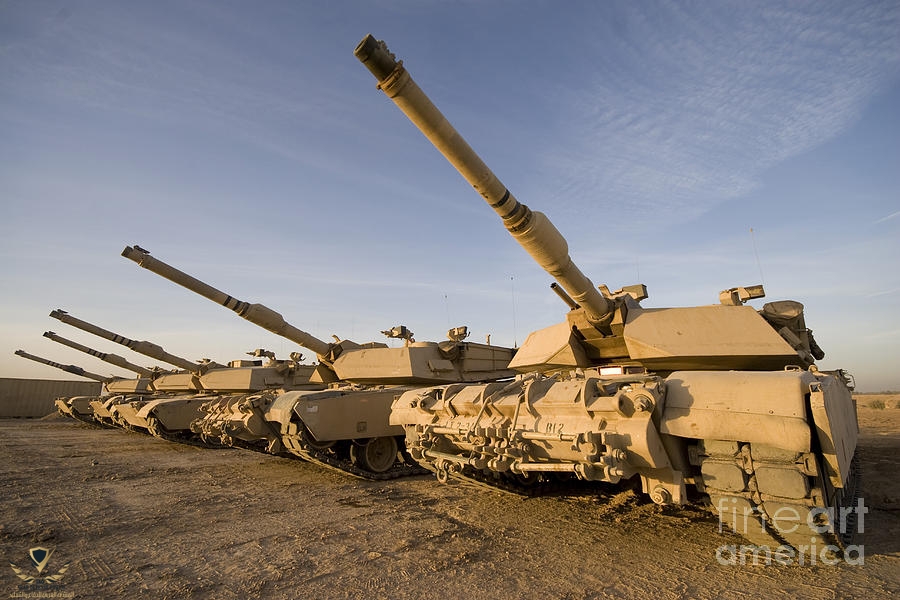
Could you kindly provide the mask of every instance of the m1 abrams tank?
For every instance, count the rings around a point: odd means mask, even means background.
[[[258,360],[234,360],[224,367],[205,361],[194,374],[202,391],[182,390],[178,393],[170,384],[168,391],[119,404],[115,411],[120,419],[128,421],[133,427],[140,427],[144,422],[149,432],[155,436],[178,441],[195,442],[197,438],[208,445],[219,446],[224,443],[220,436],[207,436],[196,425],[218,413],[225,406],[233,406],[254,397],[274,390],[307,389],[321,389],[323,385],[309,382],[316,367],[301,364],[293,357],[289,360],[277,360],[274,354],[263,349],[258,349],[249,353]],[[258,358],[269,358],[265,364]]]
[[[404,426],[409,453],[441,479],[462,478],[518,490],[563,477],[615,484],[639,479],[642,489],[658,505],[685,504],[694,493],[706,498],[713,513],[754,544],[791,553],[837,552],[851,543],[855,517],[866,509],[857,501],[858,475],[855,456],[858,428],[850,378],[842,371],[820,372],[813,362],[824,357],[805,324],[802,304],[791,301],[770,302],[757,311],[744,302],[764,296],[762,286],[731,288],[721,293],[718,305],[683,308],[643,308],[647,288],[637,284],[611,293],[605,286],[595,287],[570,259],[566,242],[547,217],[518,202],[435,107],[383,43],[367,35],[354,53],[376,78],[379,86],[501,217],[508,231],[557,282],[556,290],[570,308],[563,323],[530,334],[509,367],[529,374],[511,383],[459,384],[407,392],[393,403],[391,423]]]
[[[94,418],[100,422],[118,425],[131,430],[148,432],[155,436],[175,441],[190,442],[195,441],[195,423],[220,410],[222,405],[234,405],[256,392],[274,389],[322,389],[322,384],[309,383],[317,367],[298,364],[296,360],[276,360],[274,355],[261,348],[251,353],[256,358],[270,358],[265,366],[261,360],[233,360],[227,367],[207,360],[196,363],[169,353],[153,343],[134,341],[57,310],[50,315],[81,329],[129,347],[135,351],[185,369],[181,372],[151,371],[148,388],[139,394],[137,389],[113,389],[110,396],[92,401]],[[47,337],[79,349],[86,348],[57,336],[51,332]],[[200,435],[200,440],[213,445],[221,445],[221,441],[212,437]],[[127,368],[125,359],[116,356],[114,364]]]
[[[116,425],[109,408],[121,402],[127,395],[142,394],[149,394],[152,390],[151,380],[158,374],[157,370],[149,369],[136,365],[117,355],[98,351],[63,337],[51,331],[47,331],[43,335],[49,339],[61,344],[90,355],[121,368],[135,372],[139,376],[134,379],[117,379],[107,382],[105,386],[107,395],[95,397],[90,403],[93,419],[98,423],[105,426],[112,426]]]
[[[103,405],[113,422],[125,428],[138,431],[145,431],[159,437],[170,439],[180,439],[190,436],[190,423],[198,417],[200,407],[208,396],[200,382],[200,375],[211,369],[225,367],[212,361],[204,360],[197,363],[169,353],[159,346],[148,341],[135,341],[77,318],[58,308],[51,312],[50,316],[85,331],[127,347],[136,352],[184,370],[177,372],[159,372],[155,374],[149,389],[122,393],[103,401]]]
[[[93,423],[93,413],[91,403],[96,397],[90,396],[59,397],[54,401],[57,409],[61,415],[71,417],[84,422]],[[73,365],[64,365],[26,352],[18,349],[15,354],[21,357],[53,367],[69,373],[97,381],[101,383],[104,390],[107,384],[114,382],[116,378],[103,376],[89,372],[80,367]]]
[[[415,341],[407,328],[400,326],[384,332],[389,337],[405,339],[404,347],[392,348],[377,342],[361,344],[342,339],[329,344],[287,323],[280,314],[267,307],[238,300],[157,259],[138,246],[124,248],[123,255],[141,266],[230,309],[249,321],[316,353],[320,369],[315,380],[332,385],[326,390],[261,394],[235,405],[236,410],[223,410],[218,417],[199,424],[208,435],[220,431],[250,442],[265,439],[271,449],[280,445],[299,457],[363,477],[382,479],[410,473],[401,454],[403,428],[387,422],[394,396],[415,387],[440,383],[487,381],[511,377],[515,374],[507,366],[514,353],[512,349],[463,341],[467,335],[463,328],[451,331],[451,339],[440,343]]]
[[[211,370],[201,377],[201,384],[208,390],[215,390],[222,394],[209,400],[201,406],[200,416],[191,423],[190,429],[208,443],[241,447],[278,454],[283,451],[278,430],[261,418],[260,407],[269,405],[272,398],[289,390],[319,390],[325,387],[318,374],[321,370],[320,366],[301,364],[302,354],[292,353],[289,360],[276,359],[275,354],[263,348],[247,353],[258,360],[231,361],[228,369]],[[268,359],[266,363],[261,362],[263,358]]]

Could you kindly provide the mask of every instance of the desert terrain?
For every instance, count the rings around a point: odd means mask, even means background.
[[[863,564],[809,565],[721,564],[716,549],[743,543],[735,534],[718,531],[718,520],[700,508],[662,509],[628,491],[594,489],[562,497],[524,498],[456,485],[441,485],[426,475],[383,482],[362,481],[303,462],[234,449],[211,449],[173,443],[122,430],[98,428],[61,417],[0,420],[0,597],[145,598],[514,598],[617,599],[888,598],[900,592],[900,484],[896,467],[900,449],[900,396],[858,396],[866,515]],[[28,554],[34,546],[53,550],[43,576],[65,569],[56,585],[26,585],[9,564],[36,575]]]

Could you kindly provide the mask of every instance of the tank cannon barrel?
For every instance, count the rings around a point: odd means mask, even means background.
[[[161,347],[148,341],[135,341],[69,315],[66,311],[58,309],[51,312],[50,316],[84,331],[125,346],[134,351],[157,360],[170,364],[190,372],[197,372],[202,366],[187,359],[170,354]],[[214,363],[209,363],[206,368],[223,366]]]
[[[233,311],[243,318],[269,331],[292,341],[322,356],[327,355],[331,349],[331,345],[287,323],[279,313],[261,304],[251,304],[237,299],[153,257],[147,250],[136,245],[127,247],[123,250],[122,255],[140,266],[217,303]]]
[[[109,382],[112,378],[106,377],[86,371],[82,368],[74,365],[65,365],[46,359],[30,354],[22,350],[16,350],[15,354],[24,358],[56,368],[72,374],[80,376],[103,383]]]
[[[104,361],[124,369],[132,371],[141,376],[147,377],[151,377],[155,374],[152,370],[133,364],[122,357],[114,354],[101,352],[88,347],[81,344],[58,335],[51,331],[47,331],[42,335],[56,342],[85,353]]]
[[[572,261],[569,255],[567,242],[546,216],[517,201],[504,184],[500,181],[417,85],[400,61],[396,60],[383,42],[368,34],[355,49],[354,54],[378,80],[378,86],[475,189],[498,214],[509,232],[542,268],[546,270],[584,311],[588,320],[595,325],[602,325],[609,321],[615,308],[614,303],[603,296],[593,284]]]

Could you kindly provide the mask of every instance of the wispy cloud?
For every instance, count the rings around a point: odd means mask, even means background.
[[[852,124],[873,95],[896,78],[900,64],[900,5],[894,2],[875,3],[749,4],[737,2],[721,4],[631,4],[619,20],[605,19],[597,36],[603,45],[592,59],[596,78],[588,88],[571,92],[568,101],[574,112],[568,149],[552,158],[563,182],[559,196],[589,198],[601,193],[626,208],[641,212],[651,207],[657,213],[694,215],[723,199],[742,196],[758,185],[758,178],[767,168],[831,139]]]
[[[887,216],[877,220],[872,224],[879,224],[895,218],[899,216],[900,216],[900,211],[897,211]]]
[[[892,288],[894,289],[883,290],[875,292],[870,293],[865,295],[866,298],[873,298],[888,295],[893,295],[899,293],[900,289],[896,288]]]

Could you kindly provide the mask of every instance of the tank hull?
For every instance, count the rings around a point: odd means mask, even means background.
[[[93,423],[93,411],[91,403],[96,397],[90,396],[74,396],[76,397],[59,398],[55,400],[55,404],[60,414],[85,422]]]
[[[391,405],[397,396],[413,388],[408,387],[362,386],[343,384],[319,391],[290,391],[267,399],[268,405],[262,414],[266,429],[278,433],[278,446],[291,455],[319,465],[363,478],[381,480],[422,473],[422,469],[415,465],[403,450],[403,428],[389,423]]]
[[[137,395],[132,395],[118,394],[102,398],[98,398],[91,403],[93,411],[93,417],[96,422],[102,425],[111,427],[116,426],[121,426],[116,420],[114,412],[114,408],[120,404],[129,402],[142,400],[145,396]]]
[[[851,543],[853,532],[843,516],[857,512],[858,475],[854,460],[858,433],[855,406],[845,382],[834,374],[791,370],[774,372],[741,371],[681,371],[664,378],[651,375],[624,377],[575,376],[567,378],[528,376],[510,384],[454,385],[406,392],[393,403],[391,423],[405,428],[407,447],[412,457],[444,481],[454,478],[488,481],[512,491],[531,492],[536,484],[575,479],[616,484],[639,480],[643,492],[659,504],[684,504],[698,497],[725,523],[752,541],[769,546],[810,547],[810,538],[837,551]],[[800,525],[778,522],[786,514],[798,516]]]
[[[217,397],[212,394],[199,394],[195,395],[183,395],[149,400],[141,403],[132,403],[134,412],[126,417],[132,425],[146,430],[153,435],[157,437],[179,441],[193,440],[195,436],[191,429],[192,423],[202,417],[201,407]]]
[[[648,309],[639,304],[649,296],[643,283],[613,291],[593,284],[572,261],[566,240],[545,215],[519,202],[417,85],[401,61],[381,42],[368,34],[353,53],[374,76],[380,88],[501,218],[507,231],[556,282],[558,295],[569,307],[564,323],[531,333],[509,366],[528,375],[513,384],[454,385],[403,394],[393,405],[391,423],[405,426],[409,453],[444,481],[456,476],[520,491],[563,477],[614,484],[639,478],[643,490],[658,504],[683,504],[691,491],[705,495],[719,518],[735,527],[755,521],[759,527],[744,527],[744,537],[802,552],[814,541],[829,541],[835,553],[849,541],[839,529],[856,496],[858,473],[855,467],[857,424],[848,378],[841,372],[819,373],[814,363],[825,356],[806,326],[802,303],[788,300],[769,302],[759,311],[744,303],[765,296],[761,285],[730,288],[720,293],[718,306]],[[584,214],[599,249],[614,242],[608,239],[615,218],[601,226]],[[778,528],[779,515],[792,512],[805,526]],[[642,372],[638,377],[605,378],[582,374],[595,369],[597,374]],[[600,209],[614,215],[613,205]]]
[[[118,426],[129,430],[149,433],[146,421],[137,417],[137,413],[147,400],[142,397],[122,399],[122,401],[109,406],[109,413],[114,423]]]

